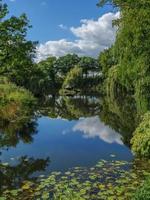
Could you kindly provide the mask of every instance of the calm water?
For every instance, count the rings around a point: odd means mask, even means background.
[[[124,144],[127,140],[125,135],[125,131],[129,131],[131,127],[124,126],[122,127],[120,118],[119,117],[121,114],[119,110],[118,113],[107,112],[106,106],[102,100],[102,99],[95,97],[87,97],[84,96],[80,97],[71,98],[67,97],[64,98],[60,97],[54,98],[50,97],[35,111],[35,115],[31,119],[30,123],[24,127],[18,128],[11,126],[7,129],[2,130],[3,134],[8,136],[6,138],[1,137],[0,144],[2,145],[0,159],[2,163],[9,167],[9,171],[12,171],[19,176],[27,177],[30,176],[35,176],[41,174],[47,174],[51,171],[64,171],[70,168],[78,166],[86,166],[90,167],[95,165],[100,159],[113,160],[111,159],[131,161],[133,156],[128,146]],[[124,118],[124,123],[127,124],[131,119],[131,115],[125,113],[128,117]],[[31,169],[27,170],[27,165]],[[25,175],[22,173],[26,169]],[[105,113],[106,111],[108,115],[107,117]],[[110,122],[110,126],[108,122],[108,118]],[[14,128],[14,131],[10,130]],[[123,113],[123,117],[125,117]]]
[[[112,159],[110,154],[116,154],[116,159],[127,160],[132,160],[132,155],[128,147],[124,145],[121,139],[121,135],[110,128],[100,121],[99,116],[94,116],[87,118],[83,118],[76,120],[69,121],[65,119],[52,119],[48,117],[42,117],[37,120],[37,134],[33,136],[33,143],[26,144],[21,141],[18,143],[16,147],[12,147],[2,151],[1,160],[6,163],[16,164],[16,158],[23,157],[23,156],[32,157],[36,159],[41,158],[50,158],[50,163],[45,172],[49,172],[49,170],[66,170],[73,167],[78,166],[90,166],[94,165],[101,159]]]

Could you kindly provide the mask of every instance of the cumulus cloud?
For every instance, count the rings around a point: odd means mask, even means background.
[[[45,59],[49,56],[55,56],[57,57],[65,55],[67,53],[76,53],[78,54],[79,52],[82,53],[80,49],[76,43],[74,42],[70,42],[65,39],[60,39],[62,40],[54,41],[49,41],[44,44],[40,44],[40,45],[37,50],[37,60],[39,61]]]
[[[73,128],[73,130],[74,132],[79,131],[83,134],[85,138],[93,138],[98,137],[102,140],[108,143],[117,143],[121,145],[123,144],[122,140],[121,139],[121,135],[117,133],[113,130],[107,126],[105,126],[99,119],[97,115],[96,117],[92,117],[84,119],[83,119],[76,124]]]
[[[91,19],[91,20],[86,19],[82,20],[81,21],[81,25],[78,27],[71,27],[70,29],[71,33],[77,38],[73,41],[69,41],[65,39],[58,40],[54,41],[48,41],[44,44],[40,44],[38,48],[37,49],[37,62],[46,58],[52,55],[57,57],[62,56],[68,53],[75,53],[82,57],[84,55],[89,56],[96,57],[99,53],[100,52],[109,47],[114,43],[116,34],[116,28],[112,26],[112,20],[119,18],[119,12],[115,13],[107,13],[102,16],[96,20]],[[60,28],[64,28],[64,24],[63,26],[61,23]]]

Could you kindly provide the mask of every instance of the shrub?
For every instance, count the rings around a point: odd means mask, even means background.
[[[144,115],[144,116],[142,121],[135,131],[132,140],[131,138],[132,149],[133,151],[137,156],[150,158],[150,111],[148,112]]]
[[[134,200],[150,200],[150,177],[148,177],[148,178],[144,183],[142,187],[137,190],[133,199]]]
[[[8,120],[8,121],[12,120],[16,120],[16,119],[21,117],[26,116],[30,113],[29,110],[31,110],[32,106],[33,108],[35,104],[35,99],[31,93],[25,89],[19,87],[14,84],[10,83],[9,81],[2,77],[2,79],[0,76],[0,115],[3,120]]]

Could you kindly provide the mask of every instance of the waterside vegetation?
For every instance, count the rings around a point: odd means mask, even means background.
[[[150,49],[150,4],[149,0],[100,0],[97,6],[102,6],[107,3],[112,3],[120,13],[120,18],[111,23],[117,27],[117,34],[115,43],[109,48],[100,53],[99,58],[93,58],[84,56],[80,57],[75,54],[69,54],[58,58],[54,57],[50,57],[37,63],[35,62],[36,48],[37,42],[28,41],[26,38],[27,32],[30,27],[29,22],[25,14],[18,17],[6,17],[8,13],[8,7],[0,0],[0,141],[0,148],[15,146],[20,138],[27,143],[32,141],[32,134],[36,132],[36,116],[35,111],[39,114],[43,115],[48,113],[52,117],[60,117],[70,119],[77,119],[83,116],[89,116],[91,111],[95,115],[99,115],[102,121],[107,124],[120,133],[123,137],[123,142],[129,146],[135,154],[136,157],[139,157],[138,164],[143,162],[143,158],[147,159],[146,163],[149,165],[150,151]],[[22,179],[17,186],[12,184],[11,186],[2,191],[2,200],[8,199],[21,199],[26,197],[32,199],[61,199],[70,200],[81,199],[107,199],[109,200],[118,199],[149,200],[150,177],[149,170],[143,170],[146,168],[136,168],[134,163],[132,169],[127,172],[123,167],[130,163],[118,162],[107,163],[106,161],[100,161],[97,165],[89,170],[77,168],[61,176],[59,172],[34,182],[26,180],[32,172],[27,174]],[[37,170],[45,168],[49,160],[35,160],[31,158],[31,166]],[[102,96],[94,107],[92,101],[88,102],[84,97],[91,94],[96,94]],[[12,168],[0,163],[1,170],[0,172],[7,180],[7,171],[12,173]],[[79,95],[84,98],[82,110],[78,108],[80,100]],[[40,110],[35,109],[37,105],[42,99],[44,99],[45,104],[43,103]],[[27,158],[22,158],[21,162],[23,166],[28,166]],[[136,192],[135,188],[142,185],[144,186]],[[89,109],[88,113],[83,109],[88,105]],[[11,137],[15,137],[14,143],[11,143]],[[45,108],[50,101],[50,105],[48,110]],[[57,106],[63,111],[58,113]],[[55,98],[61,93],[61,99]],[[54,97],[49,99],[49,93]],[[76,101],[71,97],[76,95]],[[34,166],[39,162],[39,168]],[[143,182],[147,177],[147,182]]]

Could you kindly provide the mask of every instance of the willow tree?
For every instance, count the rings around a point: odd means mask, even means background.
[[[77,65],[75,67],[69,71],[67,75],[63,84],[62,89],[70,89],[70,90],[74,89],[78,89],[82,88],[82,68]]]
[[[120,18],[112,23],[118,27],[116,41],[114,45],[113,54],[117,68],[118,79],[122,86],[133,92],[137,96],[143,96],[146,91],[149,100],[150,98],[150,47],[150,5],[150,0],[114,0],[110,1],[106,0],[101,0],[99,3],[100,7],[105,4],[111,4],[115,6],[120,12]]]

